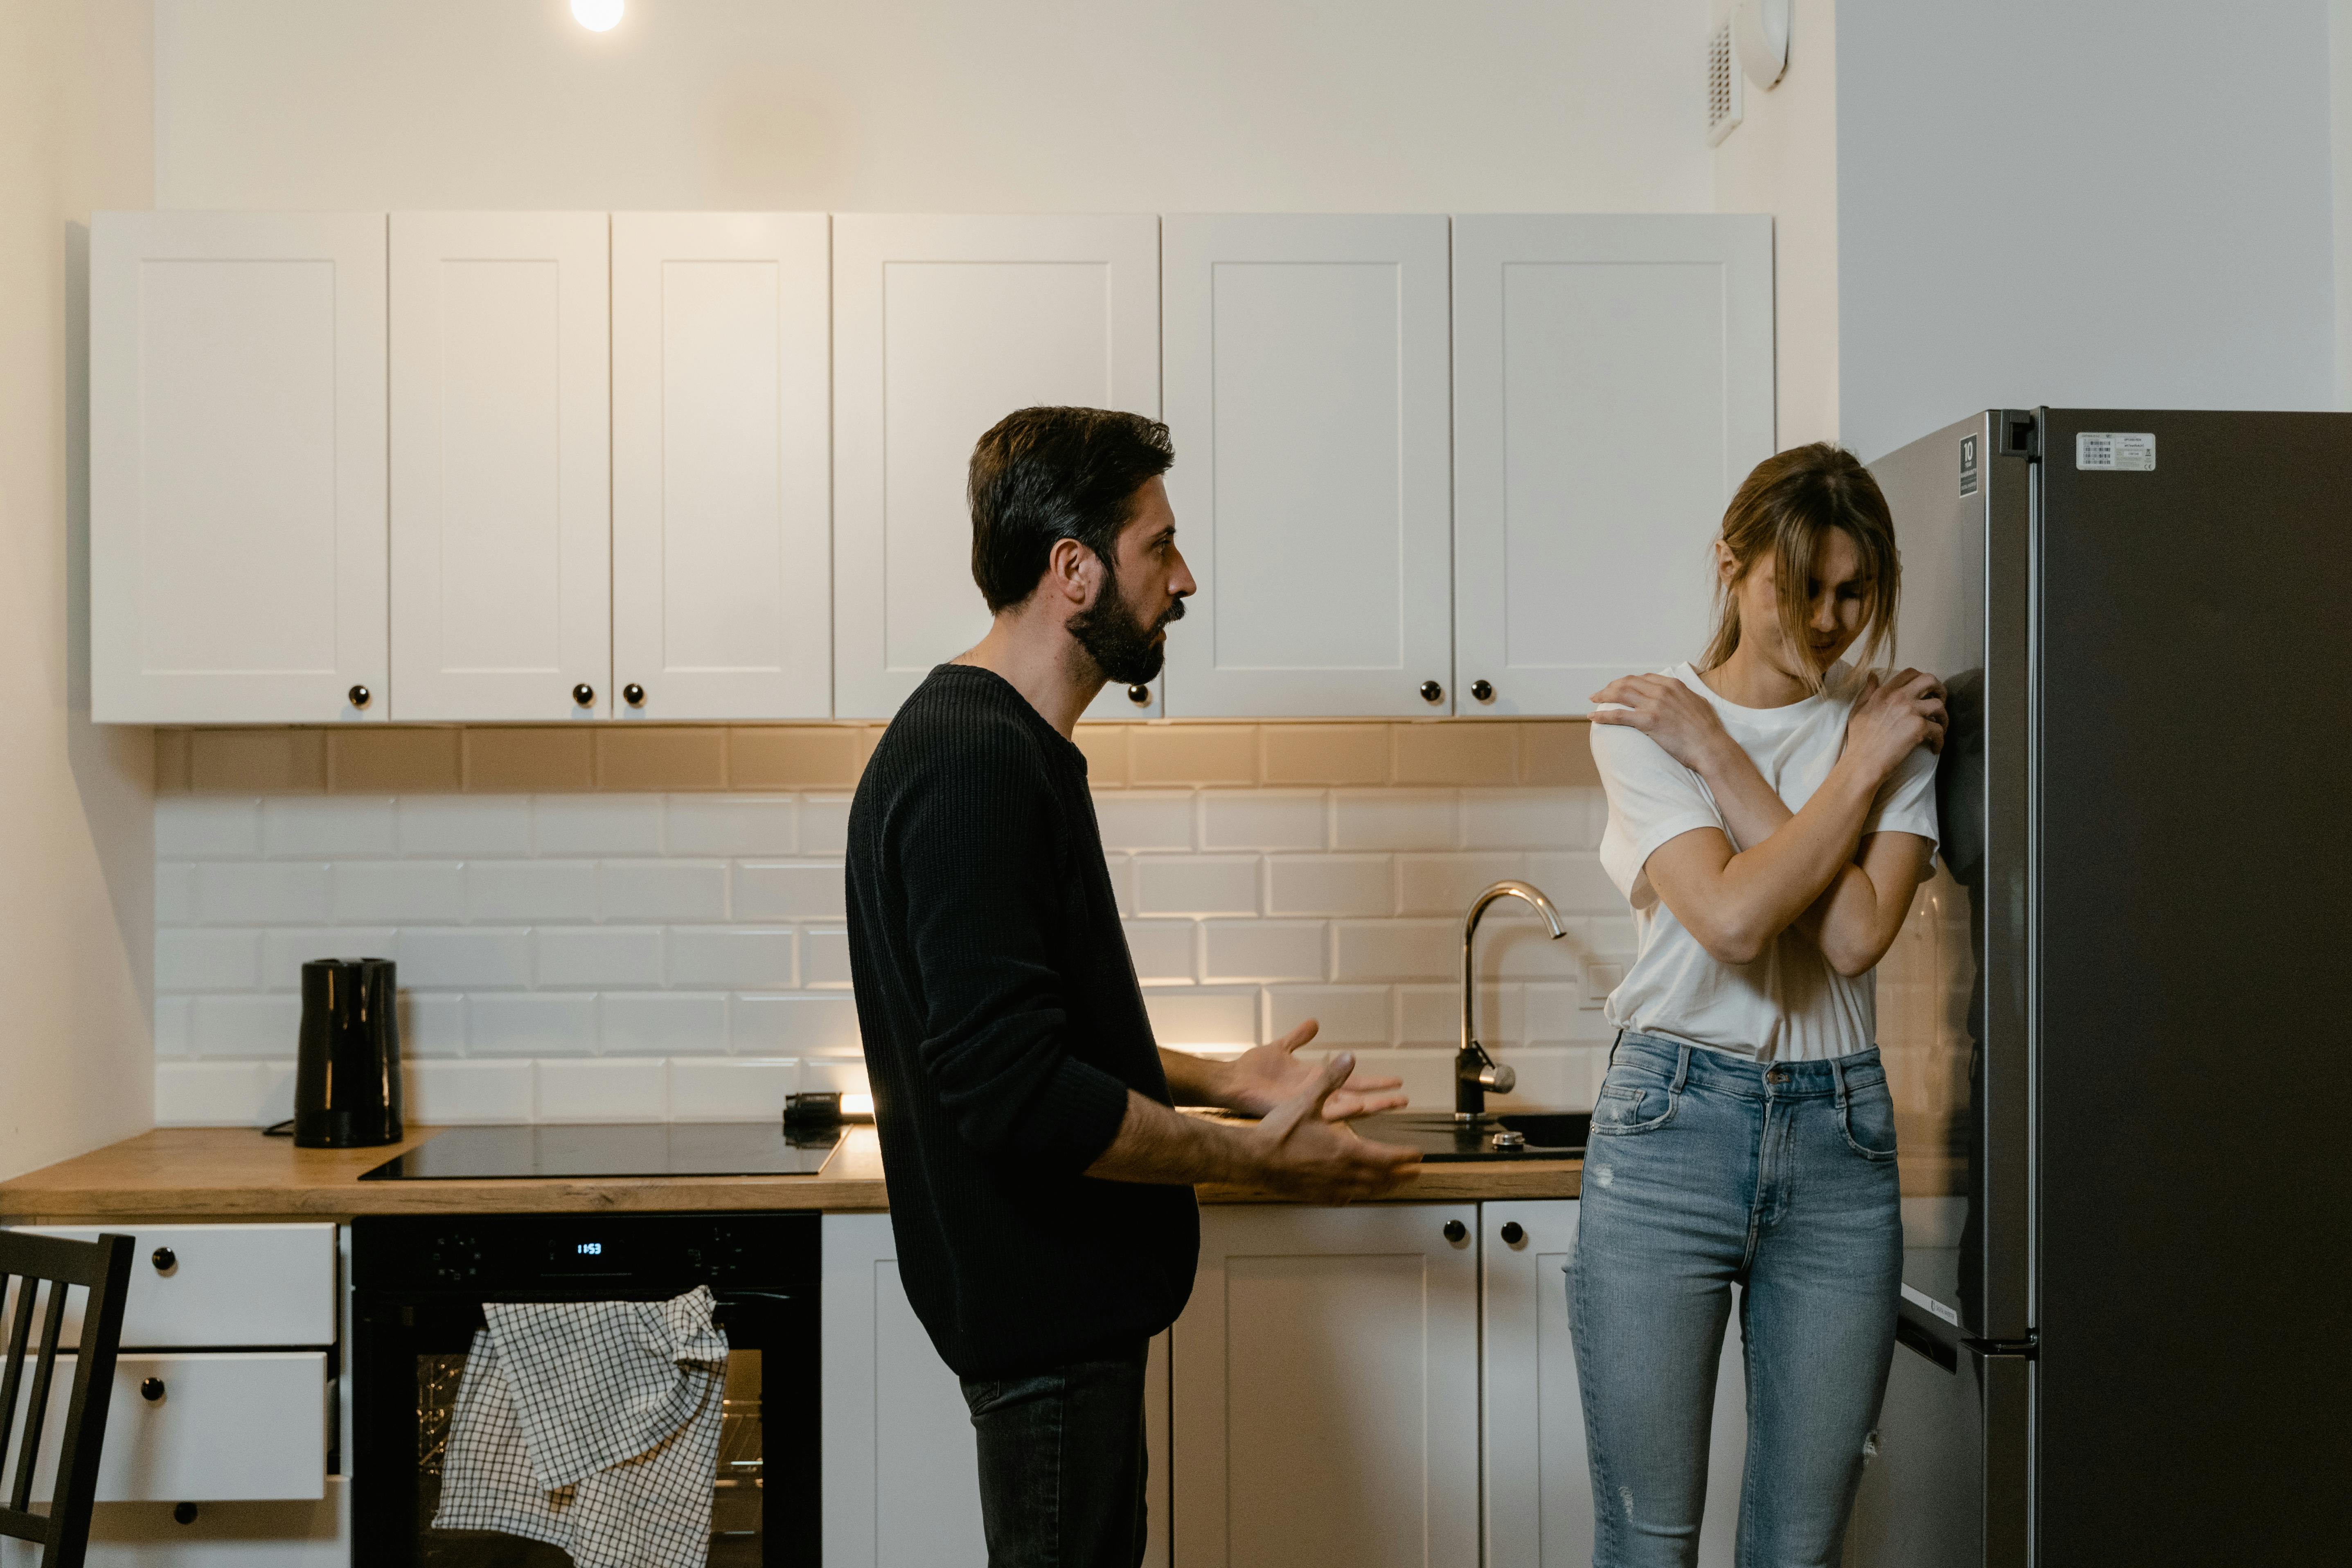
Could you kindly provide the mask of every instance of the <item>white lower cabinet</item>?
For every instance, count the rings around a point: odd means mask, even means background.
[[[979,1568],[987,1559],[981,1518],[975,1447],[968,1412],[955,1374],[940,1361],[899,1284],[891,1225],[887,1215],[827,1215],[823,1225],[823,1548],[825,1568]],[[1164,1335],[1153,1342],[1146,1409],[1152,1538],[1144,1562],[1154,1568],[1167,1565],[1167,1342]]]
[[[341,1479],[328,1479],[321,1497],[314,1500],[211,1502],[196,1505],[184,1523],[172,1502],[101,1502],[95,1507],[86,1563],[89,1568],[348,1568],[351,1559],[346,1489]],[[27,1542],[0,1541],[0,1568],[37,1568],[40,1552]]]
[[[1172,1357],[1173,1530],[1176,1568],[1470,1568],[1478,1562],[1479,1398],[1476,1205],[1374,1205],[1343,1209],[1235,1205],[1204,1209],[1200,1270],[1189,1307],[1175,1326]]]
[[[95,1495],[100,1502],[313,1499],[322,1495],[328,1447],[327,1359],[324,1351],[189,1352],[124,1352],[117,1359]],[[74,1357],[58,1357],[33,1495],[47,1498],[54,1489],[57,1435],[63,1432]]]
[[[1581,1568],[1591,1562],[1594,1521],[1579,1381],[1570,1327],[1567,1294],[1580,1205],[1574,1200],[1489,1203],[1483,1205],[1486,1506],[1488,1568]],[[1742,1338],[1736,1312],[1727,1329],[1717,1385],[1699,1558],[1702,1568],[1730,1568],[1747,1436]],[[1506,1239],[1506,1227],[1517,1226],[1518,1240]]]

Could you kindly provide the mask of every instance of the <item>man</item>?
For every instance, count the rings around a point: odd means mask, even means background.
[[[1146,682],[1160,670],[1167,627],[1193,590],[1160,476],[1173,460],[1166,426],[1130,414],[1034,407],[1010,416],[980,439],[970,466],[973,574],[995,620],[979,646],[931,673],[901,708],[870,760],[850,813],[846,870],[852,970],[889,1189],[901,1279],[936,1347],[961,1377],[977,1436],[982,1506],[992,1568],[1134,1568],[1144,1550],[1143,1376],[1147,1340],[1174,1321],[1192,1289],[1199,1242],[1192,1182],[1237,1182],[1323,1203],[1378,1195],[1416,1173],[1417,1154],[1358,1139],[1347,1119],[1404,1103],[1394,1079],[1354,1079],[1349,1055],[1318,1065],[1294,1056],[1316,1025],[1223,1064],[1156,1048],[1119,921],[1073,727],[1106,681]],[[1264,1119],[1244,1125],[1179,1115],[1175,1103],[1224,1107]]]

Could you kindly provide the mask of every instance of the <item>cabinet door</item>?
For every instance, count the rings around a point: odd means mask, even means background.
[[[1711,551],[1727,501],[1752,467],[1774,451],[1771,219],[1750,216],[1464,216],[1454,219],[1454,645],[1463,712],[1573,715],[1590,712],[1589,694],[1618,675],[1663,668],[1704,650],[1713,577]],[[1470,689],[1483,679],[1493,694],[1482,701]]]
[[[887,718],[931,668],[977,643],[990,618],[970,570],[971,528],[964,487],[976,439],[1010,412],[1038,404],[1087,405],[1160,415],[1157,220],[1151,216],[945,216],[842,215],[834,220],[835,714],[843,718]],[[1148,715],[1112,688],[1090,717]]]
[[[955,1374],[941,1363],[899,1285],[890,1219],[887,1215],[827,1215],[824,1222],[823,1542],[824,1568],[981,1568],[987,1557],[980,1509],[976,1452],[969,1414]],[[1146,1402],[1150,1535],[1145,1560],[1148,1568],[1168,1568],[1168,1335],[1153,1341]]]
[[[346,1482],[330,1476],[321,1483],[325,1495],[312,1501],[203,1501],[185,1523],[174,1515],[186,1500],[97,1504],[93,1511],[85,1568],[350,1568],[352,1558]],[[0,1540],[0,1568],[40,1568],[41,1549],[26,1542]]]
[[[1569,1269],[1572,1267],[1580,1205],[1570,1200],[1487,1203],[1482,1208],[1487,1568],[1582,1568],[1592,1561],[1594,1519],[1585,1431],[1568,1307]],[[1736,1311],[1727,1330],[1717,1382],[1699,1552],[1701,1568],[1731,1568],[1746,1444],[1744,1345]],[[1506,1239],[1505,1226],[1519,1226],[1519,1240]]]
[[[613,676],[616,698],[632,684],[643,689],[641,703],[617,702],[608,710],[624,718],[756,720],[824,717],[831,713],[829,236],[825,215],[623,213],[613,216]]]
[[[1340,1209],[1235,1205],[1204,1209],[1199,1278],[1173,1339],[1174,1541],[1178,1568],[1288,1568],[1300,1563],[1347,1563],[1352,1568],[1471,1568],[1478,1562],[1478,1287],[1475,1205],[1385,1205]],[[1465,1227],[1458,1244],[1444,1233],[1449,1220]]]
[[[608,298],[608,220],[604,214],[394,214],[391,220],[391,419],[394,716],[402,720],[518,721],[597,717],[608,713],[611,629]],[[591,702],[575,704],[572,689],[590,687]]]
[[[315,722],[383,719],[386,679],[385,221],[383,216],[149,212],[97,214],[91,232],[90,438],[92,713],[100,722]],[[353,687],[369,689],[365,707],[350,700]]]
[[[1428,715],[1451,711],[1447,219],[1442,216],[1192,216],[1166,217],[1162,249],[1167,412],[1177,456],[1168,481],[1182,548],[1201,587],[1186,625],[1170,631],[1170,714],[1177,716]]]

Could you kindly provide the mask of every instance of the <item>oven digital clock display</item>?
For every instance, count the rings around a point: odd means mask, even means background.
[[[546,1257],[550,1271],[561,1274],[614,1273],[628,1272],[630,1249],[604,1237],[580,1237],[575,1236],[552,1238],[548,1243]]]

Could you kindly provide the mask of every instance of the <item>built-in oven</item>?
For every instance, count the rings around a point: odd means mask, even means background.
[[[819,1216],[812,1213],[360,1217],[352,1226],[352,1559],[355,1568],[555,1568],[571,1561],[561,1550],[503,1534],[433,1529],[453,1406],[484,1303],[668,1300],[699,1285],[710,1287],[730,1343],[708,1562],[713,1568],[815,1568],[819,1556]]]

